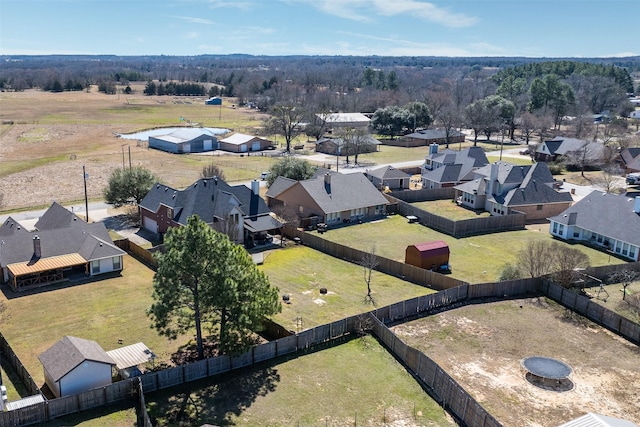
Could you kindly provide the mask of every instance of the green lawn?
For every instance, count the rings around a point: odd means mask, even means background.
[[[366,337],[294,358],[285,358],[257,365],[252,368],[186,384],[182,386],[145,395],[150,414],[156,421],[156,426],[196,426],[201,424],[248,426],[323,426],[372,425],[451,426],[456,425],[394,358],[374,338]]]
[[[179,337],[177,341],[170,341],[156,333],[146,315],[146,310],[152,303],[152,280],[153,272],[129,256],[125,256],[123,276],[65,288],[43,288],[40,292],[7,300],[4,294],[0,295],[6,306],[6,310],[3,314],[2,332],[9,343],[38,385],[44,384],[43,369],[38,359],[39,355],[64,336],[69,335],[97,341],[106,351],[119,347],[118,340],[122,338],[124,346],[142,341],[156,353],[161,361],[168,361],[172,353],[189,340],[190,336]]]
[[[278,286],[281,295],[289,294],[291,304],[283,304],[283,311],[272,319],[291,331],[305,329],[339,320],[352,315],[371,310],[374,306],[363,303],[367,290],[363,275],[363,267],[329,256],[304,246],[289,246],[285,249],[276,251],[269,254],[260,268],[266,273],[272,284]],[[372,293],[377,306],[383,306],[407,299],[432,293],[433,290],[409,283],[385,274],[374,272],[371,283]],[[328,293],[322,296],[319,291],[323,287],[327,288]]]
[[[377,253],[382,256],[404,262],[405,250],[408,245],[437,240],[444,240],[449,246],[451,252],[450,261],[452,268],[452,277],[473,283],[491,282],[497,280],[505,263],[515,263],[518,252],[531,240],[553,240],[548,231],[548,224],[533,225],[522,230],[482,235],[458,239],[415,223],[410,225],[405,218],[399,215],[394,215],[382,220],[330,230],[321,236],[326,239],[363,250],[368,250],[375,244]],[[611,263],[623,263],[623,261],[582,245],[573,245],[572,247],[580,250],[589,256],[591,264],[595,266]],[[571,246],[567,243],[557,240],[561,244]]]
[[[421,202],[411,203],[411,205],[417,207],[426,211],[455,221],[459,220],[470,219],[481,217],[489,217],[491,213],[484,211],[474,211],[461,206],[451,200],[447,199],[448,200],[440,200]]]
[[[135,409],[133,406],[133,401],[124,401],[112,405],[95,408],[87,411],[58,418],[48,422],[34,425],[37,427],[100,427],[104,426],[115,427],[137,427],[137,417]]]

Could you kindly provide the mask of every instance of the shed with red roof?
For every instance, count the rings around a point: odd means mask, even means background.
[[[426,269],[437,271],[449,271],[449,261],[450,251],[448,245],[443,240],[439,240],[407,246],[405,253],[405,263]]]

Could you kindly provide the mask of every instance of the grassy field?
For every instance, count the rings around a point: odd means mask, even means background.
[[[156,426],[192,426],[206,423],[214,425],[259,426],[340,426],[353,425],[374,426],[380,425],[411,426],[441,426],[456,425],[391,355],[370,336],[290,359],[280,359],[245,370],[191,383],[169,390],[145,394],[150,414],[156,421]]]
[[[342,319],[346,317],[371,310],[375,307],[364,302],[367,290],[363,277],[363,268],[359,266],[324,254],[304,246],[290,246],[285,249],[272,252],[265,260],[261,268],[270,279],[271,283],[278,286],[281,295],[290,294],[290,304],[283,304],[283,311],[272,319],[287,329],[295,331],[310,328]],[[415,285],[385,274],[374,272],[371,283],[372,294],[377,306],[383,306],[407,299],[432,293],[430,289]],[[327,294],[323,295],[319,291],[322,286],[328,289]]]
[[[491,282],[497,280],[505,263],[515,263],[517,254],[530,240],[553,240],[548,231],[548,224],[531,225],[524,230],[496,233],[457,239],[418,224],[409,224],[405,218],[399,215],[394,215],[382,220],[330,230],[321,236],[335,242],[368,251],[374,244],[378,255],[404,262],[405,250],[408,245],[437,240],[444,240],[450,248],[450,263],[452,267],[452,277],[472,283]],[[611,263],[623,263],[623,261],[609,255],[581,245],[572,246],[588,255],[592,266],[596,266]],[[568,245],[568,244],[558,240],[559,244]]]
[[[589,412],[599,413],[636,421],[640,419],[640,406],[637,401],[640,391],[639,348],[580,316],[573,315],[561,306],[545,298],[526,298],[465,306],[396,326],[392,329],[401,339],[433,359],[505,426],[556,426]],[[563,392],[544,389],[535,386],[526,381],[520,361],[528,356],[545,356],[559,359],[572,367],[573,390]]]
[[[412,205],[424,210],[455,221],[459,220],[470,219],[481,217],[489,217],[490,213],[486,211],[474,211],[461,206],[451,200],[440,200],[410,203]]]

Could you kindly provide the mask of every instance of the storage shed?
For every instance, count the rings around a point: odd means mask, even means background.
[[[44,352],[39,357],[44,369],[45,382],[53,394],[57,397],[72,395],[95,388],[111,384],[112,380],[112,366],[116,365],[113,360],[102,348],[97,342],[70,336],[65,336]]]
[[[450,251],[448,245],[442,240],[437,241],[428,242],[407,246],[405,253],[405,263],[426,269],[442,272],[450,272],[449,259]]]

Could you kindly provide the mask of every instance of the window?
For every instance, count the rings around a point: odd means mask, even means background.
[[[563,224],[559,224],[559,228],[558,233],[559,235],[563,235],[564,233],[564,226]]]
[[[578,238],[580,236],[580,232],[579,229],[575,228],[574,227],[573,236],[574,238]]]
[[[552,230],[553,234],[557,234],[558,228],[558,224],[557,222],[553,222],[553,226]]]
[[[173,209],[169,207],[167,207],[167,218],[172,219],[173,217]]]
[[[114,256],[112,260],[113,264],[113,269],[116,270],[120,270],[121,268],[121,257],[117,256],[115,258]]]
[[[540,205],[536,205],[536,210],[539,210],[537,211],[543,210],[543,205],[539,204]]]
[[[96,274],[100,272],[100,261],[98,260],[94,260],[91,264],[92,274]]]

